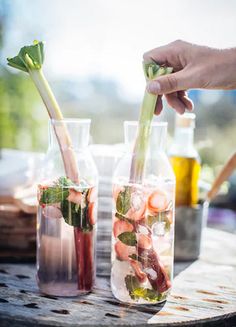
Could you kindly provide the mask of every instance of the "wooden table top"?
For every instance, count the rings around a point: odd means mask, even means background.
[[[176,272],[182,271],[175,278],[172,292],[167,301],[161,305],[145,305],[139,306],[120,304],[111,294],[108,276],[98,276],[95,290],[86,296],[74,298],[62,298],[46,296],[39,293],[35,279],[35,266],[27,264],[0,264],[0,326],[71,326],[146,326],[151,323],[160,326],[209,326],[226,326],[236,326],[236,235],[207,228],[204,233],[202,254],[200,259],[191,264],[187,263],[179,263],[175,265]]]

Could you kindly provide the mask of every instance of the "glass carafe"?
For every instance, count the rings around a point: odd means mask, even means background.
[[[90,119],[65,119],[63,120],[51,120],[49,128],[49,147],[42,168],[38,190],[38,198],[39,202],[37,220],[37,279],[40,290],[44,293],[59,296],[74,296],[91,291],[94,284],[96,271],[95,252],[96,230],[97,200],[97,185],[98,179],[96,167],[88,148],[89,139]],[[65,171],[70,171],[72,166],[78,173],[74,181],[68,177]],[[70,143],[62,142],[65,135],[70,139]],[[62,141],[59,148],[58,137]]]
[[[124,122],[126,153],[118,164],[114,173],[113,182],[113,207],[112,240],[112,256],[111,287],[114,296],[122,302],[144,304],[161,302],[165,300],[171,288],[173,275],[173,258],[174,224],[175,180],[173,171],[164,150],[167,128],[167,123],[152,123],[149,146],[145,163],[143,178],[141,183],[130,182],[130,169],[133,153],[134,143],[138,126],[137,122]]]

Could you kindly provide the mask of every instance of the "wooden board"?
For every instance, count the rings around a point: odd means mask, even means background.
[[[159,326],[208,326],[236,326],[236,251],[231,251],[236,245],[236,236],[228,233],[208,229],[204,237],[202,258],[189,266],[188,263],[175,265],[178,270],[188,267],[175,278],[173,290],[166,303],[159,305],[147,305],[137,306],[121,304],[111,295],[108,277],[98,277],[95,290],[86,296],[74,298],[62,298],[45,296],[39,293],[37,287],[35,279],[35,267],[32,265],[0,264],[0,326],[64,326],[145,326],[152,324]],[[227,254],[224,258],[223,253]]]

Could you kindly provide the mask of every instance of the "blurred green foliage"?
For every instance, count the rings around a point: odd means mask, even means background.
[[[48,115],[38,93],[28,75],[22,72],[16,72],[6,66],[6,58],[2,57],[1,49],[4,45],[4,37],[7,37],[7,20],[10,16],[9,11],[12,6],[7,0],[1,0],[0,5],[0,63],[0,110],[0,148],[14,148],[24,150],[45,151],[47,144],[47,125]],[[123,141],[123,120],[138,120],[140,103],[129,102],[123,95],[115,81],[100,79],[95,75],[91,80],[62,80],[52,82],[50,77],[49,81],[65,117],[92,118],[91,132],[93,143],[114,143]],[[196,122],[195,139],[203,164],[214,166],[222,165],[236,148],[236,93],[224,92],[214,98],[214,94],[209,91],[203,91],[195,101],[196,107],[195,111],[197,115]],[[161,118],[169,122],[169,132],[173,137],[174,125],[174,111],[168,108],[164,108]]]
[[[40,129],[45,123],[45,119],[44,115],[41,116],[36,113],[39,111],[38,105],[39,97],[35,88],[28,76],[22,73],[12,73],[4,67],[0,65],[0,147],[11,148],[19,148],[25,150],[42,149],[41,145],[40,134],[41,134]]]

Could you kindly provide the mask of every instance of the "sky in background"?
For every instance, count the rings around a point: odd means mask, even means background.
[[[15,55],[22,45],[29,43],[34,39],[43,39],[46,43],[46,58],[45,69],[50,78],[57,79],[72,79],[96,77],[117,81],[120,91],[127,99],[139,101],[143,95],[144,81],[141,64],[142,60],[142,54],[147,50],[167,43],[179,38],[196,43],[217,47],[231,47],[236,45],[235,39],[236,23],[236,0],[183,0],[179,1],[175,0],[125,0],[41,0],[37,1],[15,0],[9,2],[9,8],[11,15],[8,23],[3,56]]]

